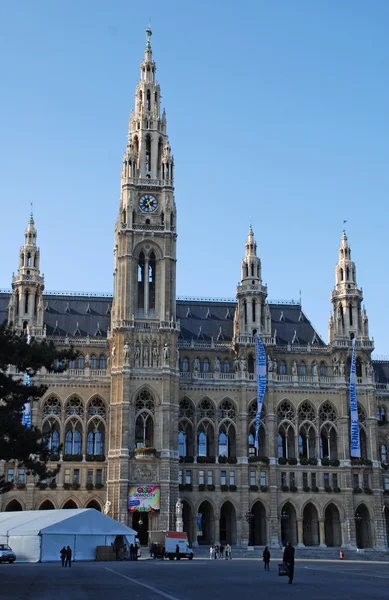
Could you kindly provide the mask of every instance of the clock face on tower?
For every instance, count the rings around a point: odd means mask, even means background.
[[[146,213],[150,213],[156,211],[158,207],[158,201],[156,197],[150,194],[143,194],[139,199],[139,206],[140,210]]]

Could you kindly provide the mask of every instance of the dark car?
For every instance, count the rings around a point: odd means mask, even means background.
[[[16,560],[16,556],[15,554],[10,547],[6,544],[0,544],[0,562],[7,562],[11,564]]]

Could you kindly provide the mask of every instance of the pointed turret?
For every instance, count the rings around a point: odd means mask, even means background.
[[[16,329],[25,329],[28,325],[33,335],[42,335],[43,329],[43,312],[42,293],[44,289],[44,277],[40,275],[40,251],[36,244],[37,234],[32,211],[24,235],[24,243],[19,252],[19,264],[18,273],[12,277],[12,286],[13,292],[11,296],[8,311],[8,322],[13,324]]]
[[[261,273],[261,262],[257,254],[257,245],[254,237],[254,233],[250,224],[247,240],[245,244],[245,255],[242,260],[241,269],[241,281],[237,288],[237,297],[238,301],[237,312],[237,317],[235,321],[235,336],[243,334],[250,336],[258,332],[262,335],[270,335],[271,331],[271,324],[270,311],[266,302],[267,292],[267,287],[262,284]]]
[[[362,289],[358,288],[356,278],[356,271],[355,264],[351,259],[351,250],[345,230],[343,230],[339,251],[339,257],[335,272],[335,286],[331,296],[331,300],[333,307],[332,324],[329,328],[329,343],[336,339],[349,339],[354,336],[358,338],[368,338],[367,316],[365,309],[363,317],[361,307],[363,298]]]

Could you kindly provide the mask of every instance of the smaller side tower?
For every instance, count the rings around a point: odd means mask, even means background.
[[[351,251],[345,230],[343,231],[339,251],[339,259],[335,269],[335,277],[336,281],[335,286],[331,294],[331,300],[333,307],[333,314],[330,315],[329,328],[329,344],[336,340],[349,340],[353,336],[361,340],[369,340],[368,321],[367,314],[365,309],[362,305],[363,295],[362,289],[357,287],[355,263],[351,259]]]
[[[23,246],[21,246],[19,254],[19,266],[17,274],[12,276],[12,287],[13,291],[10,300],[8,308],[8,323],[13,325],[17,330],[23,330],[28,326],[32,335],[43,335],[43,302],[42,295],[44,288],[44,276],[40,274],[40,251],[36,244],[37,234],[32,213],[31,213],[25,233]]]
[[[257,245],[254,237],[254,233],[250,225],[247,240],[245,246],[245,255],[242,261],[241,268],[241,281],[237,287],[237,298],[238,302],[235,316],[234,333],[235,339],[239,336],[252,336],[257,332],[262,336],[271,336],[271,319],[269,307],[266,302],[267,294],[267,287],[262,284],[261,273],[261,262],[257,254]]]

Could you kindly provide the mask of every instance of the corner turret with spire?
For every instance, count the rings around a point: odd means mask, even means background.
[[[9,301],[8,312],[8,322],[14,326],[18,330],[26,329],[28,325],[32,335],[43,335],[43,308],[42,293],[44,289],[44,277],[40,275],[40,251],[36,244],[37,236],[32,210],[30,216],[24,236],[24,243],[19,252],[19,266],[17,274],[13,274],[12,281],[12,287],[13,291]]]
[[[343,229],[339,251],[339,258],[335,270],[335,286],[331,294],[331,300],[333,307],[333,311],[330,316],[329,325],[329,344],[336,340],[349,340],[353,337],[363,340],[369,340],[368,320],[366,311],[362,305],[363,295],[362,288],[358,288],[357,284],[355,263],[351,259],[351,250],[345,230]]]

